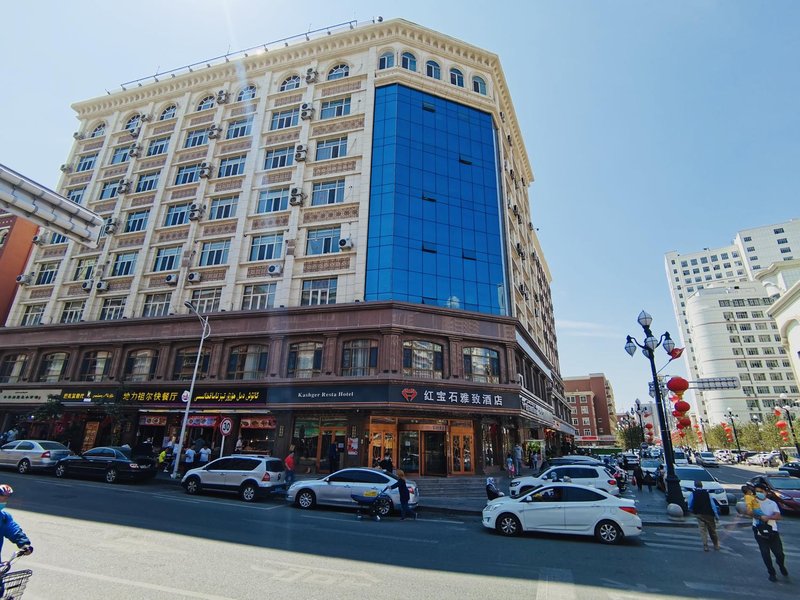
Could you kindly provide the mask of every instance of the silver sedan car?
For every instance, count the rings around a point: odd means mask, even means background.
[[[58,461],[72,453],[67,447],[58,442],[42,440],[17,440],[3,445],[0,449],[0,466],[15,468],[19,473],[24,474],[36,469],[53,469]]]
[[[394,509],[399,509],[400,501],[398,489],[390,489],[398,480],[394,477],[378,470],[366,468],[346,468],[319,479],[299,481],[292,484],[287,492],[286,500],[301,508],[308,509],[312,508],[317,504],[357,508],[358,504],[352,499],[352,495],[363,495],[369,491],[386,492],[392,504],[383,505],[380,516],[384,516]],[[418,506],[419,492],[416,483],[406,480],[410,496],[409,505],[412,509]]]

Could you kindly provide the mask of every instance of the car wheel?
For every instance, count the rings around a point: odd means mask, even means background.
[[[623,535],[621,528],[613,521],[605,520],[598,523],[595,529],[595,537],[600,543],[613,545],[621,542]]]
[[[496,523],[496,528],[499,533],[506,536],[515,536],[520,534],[522,530],[521,524],[519,520],[515,515],[508,513],[504,513],[497,518]]]
[[[310,490],[302,490],[297,494],[295,502],[297,506],[303,509],[310,509],[314,507],[316,503],[316,498],[314,493]]]
[[[250,482],[243,485],[240,490],[240,497],[243,501],[248,502],[252,502],[256,500],[258,491],[258,487],[254,483]]]
[[[27,474],[30,470],[31,465],[29,460],[27,459],[22,459],[18,464],[17,469],[20,474]]]
[[[67,472],[67,470],[66,466],[62,464],[58,464],[56,467],[55,472],[56,477],[62,478],[66,476]]]
[[[112,467],[106,471],[105,476],[105,481],[108,483],[115,483],[118,478],[118,473],[116,469]]]
[[[195,476],[191,476],[186,482],[185,487],[186,493],[192,495],[198,495],[201,491],[201,482],[199,478]]]
[[[386,517],[391,513],[392,509],[392,502],[387,499],[380,499],[376,501],[376,508],[377,514],[381,517]]]

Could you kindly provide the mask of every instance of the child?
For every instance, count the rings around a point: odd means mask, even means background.
[[[513,459],[511,453],[508,453],[506,461],[506,467],[510,478],[514,479],[515,475],[515,471]]]
[[[763,511],[761,510],[759,502],[755,495],[753,487],[747,486],[743,486],[742,490],[744,494],[744,501],[747,509],[747,513],[758,519],[763,515]]]

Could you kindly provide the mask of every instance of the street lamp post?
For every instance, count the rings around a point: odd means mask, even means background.
[[[187,399],[181,429],[180,436],[173,449],[174,463],[173,470],[171,477],[174,479],[178,477],[178,473],[184,437],[186,434],[187,425],[196,381],[200,363],[204,341],[210,336],[211,330],[208,318],[201,315],[190,301],[185,301],[184,304],[199,320],[202,326],[201,335],[198,350]]]
[[[653,334],[650,328],[653,319],[646,311],[641,311],[638,317],[638,322],[642,328],[645,336],[643,344],[639,344],[632,336],[628,335],[625,349],[630,356],[634,355],[638,346],[650,364],[663,447],[667,473],[666,482],[668,504],[676,504],[686,510],[686,506],[680,486],[680,481],[675,472],[673,447],[671,437],[667,425],[660,384],[656,370],[654,350],[661,345],[668,354],[676,347],[668,332],[666,332],[657,339]]]
[[[642,445],[644,442],[644,435],[643,414],[645,410],[641,405],[640,400],[637,398],[635,401],[635,409],[633,406],[630,410],[632,415],[638,416],[640,439],[639,454],[640,460],[642,453]]]
[[[741,461],[741,450],[738,438],[738,434],[735,425],[734,418],[738,418],[739,415],[733,413],[730,406],[724,414],[729,421],[731,425],[735,440],[737,448],[738,458],[737,462]]]
[[[791,411],[798,403],[794,402],[790,405],[788,402],[788,396],[783,392],[779,397],[783,405],[780,407],[781,411],[785,414],[788,422],[788,428],[791,433],[794,444],[798,454],[798,458],[800,458],[800,443],[793,429],[793,419]]]

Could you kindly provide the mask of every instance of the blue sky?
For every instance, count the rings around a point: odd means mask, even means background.
[[[654,332],[677,331],[662,263],[666,250],[686,252],[729,243],[737,230],[800,217],[797,170],[800,163],[800,34],[800,3],[789,0],[556,1],[544,2],[421,1],[391,2],[259,2],[248,0],[142,0],[132,3],[73,0],[69,2],[18,2],[4,6],[4,32],[0,39],[4,93],[0,162],[54,187],[77,125],[70,103],[105,94],[120,83],[221,54],[352,19],[402,17],[499,54],[537,179],[531,187],[533,217],[551,270],[563,376],[603,371],[613,383],[619,407],[630,406],[636,396],[646,398],[649,373],[644,357],[629,358],[623,349],[626,333],[637,333],[636,317],[643,307],[654,315]],[[666,372],[683,375],[682,363]]]

